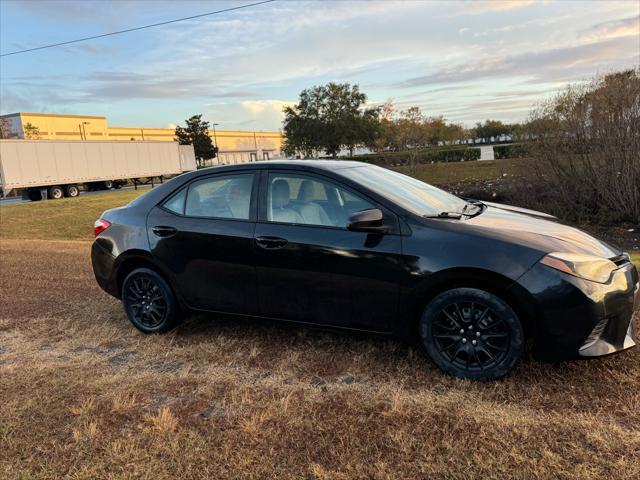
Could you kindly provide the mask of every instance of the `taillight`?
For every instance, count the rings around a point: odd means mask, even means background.
[[[95,221],[94,226],[94,236],[98,236],[99,235],[108,228],[111,224],[107,221],[103,219],[99,219]]]

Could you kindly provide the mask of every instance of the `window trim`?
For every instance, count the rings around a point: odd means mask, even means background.
[[[301,223],[279,222],[268,220],[268,216],[267,212],[268,204],[269,176],[273,174],[288,175],[306,178],[317,181],[326,181],[332,183],[356,196],[364,199],[383,212],[383,216],[389,218],[393,228],[387,234],[392,235],[399,233],[398,220],[397,215],[368,195],[359,191],[335,178],[318,172],[292,169],[272,168],[266,168],[261,171],[260,178],[260,185],[258,201],[258,209],[257,222],[261,224],[290,226],[350,232],[347,227],[332,226]]]
[[[226,172],[220,172],[196,177],[187,182],[162,200],[157,206],[164,211],[171,214],[182,218],[193,219],[218,220],[255,223],[257,220],[257,207],[258,193],[260,185],[261,172],[257,170],[243,170],[234,170]],[[249,211],[249,218],[247,219],[225,217],[186,215],[186,208],[189,192],[194,183],[209,179],[222,178],[239,175],[253,175]],[[186,193],[182,215],[165,207],[165,203],[169,202],[173,197],[186,189]]]

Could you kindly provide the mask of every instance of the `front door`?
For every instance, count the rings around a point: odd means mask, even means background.
[[[401,250],[401,238],[398,234],[381,235],[347,231],[347,221],[352,213],[377,206],[363,196],[323,176],[281,171],[264,172],[259,218],[255,233],[255,244],[258,285],[259,313],[264,316],[304,322],[378,331],[388,331],[397,313],[399,294],[399,284],[402,273]]]
[[[256,202],[253,196],[256,174],[243,172],[227,173],[209,176],[194,181],[177,192],[160,206],[153,209],[146,220],[152,254],[170,271],[174,285],[191,308],[234,313],[256,314],[256,282],[253,252],[253,241],[256,213]]]

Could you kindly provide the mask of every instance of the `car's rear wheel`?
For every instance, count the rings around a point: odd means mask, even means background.
[[[435,297],[426,307],[420,320],[419,328],[422,344],[427,353],[437,366],[445,372],[458,377],[480,380],[495,379],[502,377],[511,371],[520,359],[524,349],[524,332],[518,317],[505,301],[494,294],[476,288],[456,288],[444,292]]]
[[[148,268],[138,268],[129,273],[123,282],[121,295],[126,314],[135,327],[146,333],[164,332],[176,326],[179,321],[177,304],[173,292],[165,280],[156,272]]]

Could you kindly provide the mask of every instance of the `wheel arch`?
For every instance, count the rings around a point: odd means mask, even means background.
[[[183,305],[183,300],[175,286],[173,279],[170,273],[157,262],[154,259],[150,253],[143,250],[131,250],[123,253],[119,256],[114,269],[114,283],[117,293],[117,297],[121,298],[123,282],[129,273],[138,268],[148,268],[158,273],[167,283],[181,306]]]
[[[487,270],[475,268],[452,268],[433,274],[412,292],[407,303],[405,326],[402,333],[411,339],[417,337],[418,326],[422,313],[429,302],[442,292],[455,288],[477,288],[493,294],[505,301],[514,311],[522,323],[525,333],[525,338],[534,338],[536,333],[533,318],[535,318],[535,308],[529,294],[513,280],[498,273]]]

